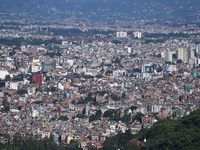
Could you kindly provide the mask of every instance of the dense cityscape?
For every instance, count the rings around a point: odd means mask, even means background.
[[[6,146],[11,146],[15,149],[19,148],[20,143],[19,137],[26,139],[30,137],[39,140],[50,138],[58,145],[63,146],[69,146],[68,149],[107,149],[106,142],[108,138],[121,134],[133,136],[139,134],[141,130],[149,129],[158,122],[165,119],[174,120],[188,115],[196,110],[200,108],[200,23],[198,19],[194,22],[187,23],[182,20],[180,22],[166,21],[164,24],[160,19],[135,21],[118,21],[112,22],[83,20],[85,21],[78,21],[74,18],[70,18],[66,21],[34,20],[11,20],[6,17],[0,21],[0,127],[0,149],[6,148]],[[130,144],[144,146],[148,141],[148,137],[144,136],[137,139],[133,138],[129,140]],[[122,144],[116,148],[126,149]],[[35,149],[42,149],[39,143]],[[46,149],[50,149],[47,144]],[[11,143],[10,139],[14,139]]]

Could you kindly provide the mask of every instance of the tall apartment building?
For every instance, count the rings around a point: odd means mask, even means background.
[[[142,33],[140,32],[133,32],[133,34],[135,38],[139,38],[139,40],[142,36]]]
[[[188,50],[185,48],[179,48],[177,52],[177,57],[178,61],[179,59],[183,61],[183,63],[187,63],[188,61]]]
[[[167,63],[168,62],[172,62],[173,57],[171,56],[173,56],[172,52],[167,52],[166,55],[165,59]]]
[[[195,55],[195,50],[194,49],[190,49],[188,52],[189,56],[189,58],[195,59],[196,58]]]
[[[126,38],[127,36],[127,32],[121,32],[123,31],[119,32],[116,32],[116,34],[117,38]]]

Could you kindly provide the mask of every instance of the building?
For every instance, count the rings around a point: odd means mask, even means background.
[[[139,38],[139,40],[142,36],[142,33],[140,32],[133,32],[133,34],[135,38]]]
[[[195,50],[192,49],[188,51],[189,57],[190,58],[195,59],[196,58],[195,55]]]
[[[173,56],[172,52],[167,52],[166,55],[165,60],[166,58],[166,62],[172,62],[173,57],[171,56]]]
[[[67,46],[68,45],[68,41],[62,41],[62,46]]]
[[[154,66],[152,66],[149,64],[143,64],[141,69],[142,71],[142,73],[153,73],[154,71]]]
[[[4,70],[0,70],[0,79],[4,80],[7,74],[8,76],[9,74],[9,72]]]
[[[37,64],[31,64],[31,67],[30,68],[32,73],[34,73],[40,71],[40,66]]]
[[[132,51],[131,47],[128,47],[128,53],[131,53]]]
[[[18,87],[19,83],[17,82],[10,82],[9,85],[10,83],[9,88],[10,89],[18,90]]]
[[[197,70],[193,70],[192,73],[192,74],[193,77],[197,77],[198,75],[198,71]]]
[[[127,36],[127,32],[121,32],[123,31],[119,32],[116,32],[116,34],[117,38],[126,38]]]
[[[183,63],[187,63],[188,61],[188,50],[184,48],[179,48],[177,52],[177,58],[178,60],[182,60]]]
[[[42,74],[38,73],[36,74],[31,74],[31,84],[36,84],[40,86],[42,86],[43,77]]]

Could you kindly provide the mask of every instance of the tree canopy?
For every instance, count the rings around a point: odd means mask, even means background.
[[[122,150],[130,150],[134,149],[139,150],[169,150],[167,149],[174,150],[198,150],[200,146],[200,109],[199,109],[189,114],[191,115],[185,116],[184,117],[176,120],[173,120],[168,118],[160,120],[153,125],[150,129],[143,129],[137,134],[133,135],[130,131],[126,131],[125,133],[121,133],[121,132],[116,135],[115,136],[106,138],[106,140],[103,145],[104,145],[103,150],[121,149]],[[131,144],[131,140],[139,141],[144,143],[143,145],[139,145],[132,143]],[[146,143],[143,142],[145,138],[148,139]]]

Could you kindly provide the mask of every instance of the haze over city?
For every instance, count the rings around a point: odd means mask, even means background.
[[[200,134],[200,113],[199,109],[200,95],[200,11],[199,0],[167,0],[80,0],[35,0],[31,1],[23,0],[0,0],[0,127],[0,149],[11,150],[97,150],[121,150],[178,149],[199,149]]]

